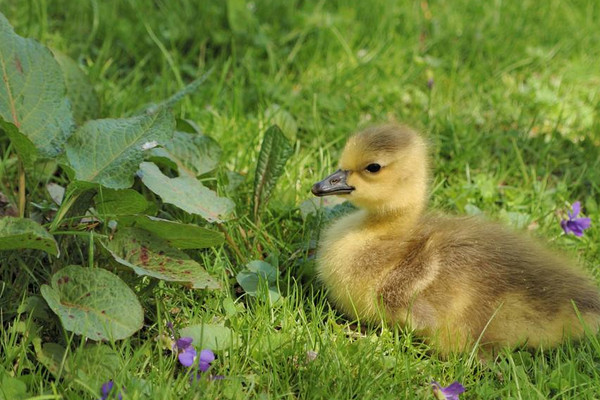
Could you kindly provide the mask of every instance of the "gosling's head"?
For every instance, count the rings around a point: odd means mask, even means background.
[[[318,196],[337,195],[345,197],[353,204],[370,212],[380,213],[420,211],[424,206],[427,195],[428,164],[427,147],[424,140],[413,130],[405,126],[386,125],[369,128],[357,133],[350,137],[343,151],[339,165],[340,169],[312,187],[312,193]]]

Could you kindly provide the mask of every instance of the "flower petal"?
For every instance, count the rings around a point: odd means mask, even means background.
[[[573,221],[583,230],[587,229],[590,227],[591,223],[591,219],[589,218],[578,218]]]
[[[189,337],[182,337],[176,341],[176,344],[177,348],[182,349],[186,349],[190,346],[193,341],[193,338]]]
[[[210,364],[211,363],[200,360],[199,363],[198,367],[200,371],[205,372],[210,368]]]
[[[111,380],[107,381],[109,382],[104,383],[101,387],[102,398],[105,400],[112,389],[114,385],[114,382]]]
[[[447,397],[450,396],[457,396],[465,391],[465,389],[463,385],[461,385],[457,380],[450,385],[442,390],[442,391]]]
[[[575,201],[577,202],[573,203],[572,208],[573,211],[572,216],[570,213],[569,215],[571,219],[572,219],[576,218],[579,213],[581,208],[581,204],[580,201]]]
[[[205,349],[201,351],[199,359],[204,362],[210,363],[215,360],[215,356],[212,350],[208,349]]]
[[[561,227],[565,233],[565,234],[569,234],[571,230],[570,229],[568,223],[570,222],[567,220],[561,220],[560,223]]]
[[[178,355],[178,358],[181,364],[187,367],[189,367],[193,365],[196,354],[197,354],[195,349],[194,348],[190,346],[190,347],[186,349]]]

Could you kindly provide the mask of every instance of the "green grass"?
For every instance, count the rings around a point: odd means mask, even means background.
[[[419,2],[373,1],[265,1],[247,2],[141,1],[1,0],[1,8],[20,35],[32,37],[75,58],[83,64],[103,103],[103,116],[122,117],[169,96],[212,66],[216,68],[208,83],[176,106],[176,115],[194,120],[222,145],[224,154],[216,185],[224,194],[226,169],[245,175],[245,182],[230,197],[236,201],[238,218],[225,226],[244,254],[240,261],[227,245],[196,254],[227,289],[219,292],[189,291],[178,286],[125,276],[138,293],[145,310],[145,328],[127,340],[109,344],[117,351],[115,382],[127,388],[127,399],[304,398],[431,398],[430,380],[448,384],[457,379],[467,387],[464,399],[593,399],[600,391],[600,344],[597,336],[550,351],[505,353],[495,362],[482,367],[465,354],[442,360],[429,354],[426,346],[410,333],[393,328],[359,327],[332,309],[312,273],[314,267],[306,249],[318,235],[319,219],[302,220],[297,205],[310,197],[310,186],[334,168],[347,134],[365,125],[392,120],[408,123],[423,131],[432,145],[434,168],[432,207],[456,214],[481,212],[526,230],[580,261],[600,281],[600,76],[597,69],[600,56],[600,3],[594,0],[502,1],[473,2],[468,0]],[[86,368],[80,354],[87,343],[62,329],[58,322],[15,310],[47,280],[54,268],[73,263],[88,265],[90,252],[98,264],[107,266],[99,250],[80,245],[55,263],[35,252],[0,255],[0,278],[11,289],[4,292],[0,283],[0,368],[26,382],[29,395],[42,399],[98,398],[102,364],[91,374],[77,375],[77,365]],[[179,327],[203,321],[222,321],[242,337],[238,348],[218,352],[213,373],[226,375],[225,381],[202,381],[190,388],[188,377],[158,339],[170,319]],[[251,218],[252,178],[262,134],[269,124],[265,111],[275,103],[289,112],[298,124],[292,156],[258,228]],[[275,305],[236,293],[233,277],[247,261],[278,253],[283,301]],[[74,366],[58,380],[37,362],[31,338],[37,329],[43,342],[58,342],[68,347],[67,358]],[[556,211],[579,199],[594,222],[583,238],[562,235]],[[3,188],[16,188],[14,168],[3,154],[0,175]],[[33,201],[49,200],[42,184],[29,190]],[[315,361],[307,361],[307,351],[318,351]],[[189,222],[190,217],[173,211],[173,217]],[[42,181],[58,179],[40,172]]]

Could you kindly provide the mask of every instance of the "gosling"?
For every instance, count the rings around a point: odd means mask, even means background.
[[[317,255],[317,272],[335,306],[350,317],[376,324],[382,321],[412,329],[442,355],[470,350],[478,343],[487,354],[505,347],[527,346],[532,348],[556,346],[568,338],[581,338],[587,330],[597,332],[600,325],[600,299],[598,290],[591,278],[571,262],[546,249],[527,236],[475,217],[452,217],[425,212],[428,195],[429,167],[427,146],[423,138],[408,127],[388,125],[364,130],[350,137],[342,153],[339,170],[313,186],[312,191],[316,196],[339,195],[359,208],[333,223],[322,232]]]

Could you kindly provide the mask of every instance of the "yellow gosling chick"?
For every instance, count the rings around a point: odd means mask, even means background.
[[[544,248],[526,236],[475,217],[450,217],[424,212],[428,196],[428,151],[424,140],[410,128],[389,125],[367,129],[350,137],[343,151],[339,170],[313,186],[312,191],[316,196],[335,195],[343,196],[360,209],[332,223],[322,234],[317,255],[317,274],[328,289],[331,301],[345,314],[363,321],[396,323],[413,329],[442,354],[470,350],[476,342],[489,352],[505,346],[525,345],[532,347],[557,345],[568,337],[577,338],[584,334],[582,323],[594,333],[600,325],[600,297],[592,279],[570,261]]]

